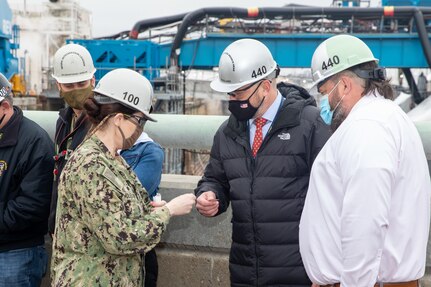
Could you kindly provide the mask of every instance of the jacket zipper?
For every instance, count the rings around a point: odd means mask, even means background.
[[[254,212],[253,197],[252,199],[253,194],[254,176],[255,164],[255,160],[252,156],[249,139],[245,140],[242,138],[237,138],[237,143],[243,146],[247,155],[250,160],[246,162],[251,162],[250,166],[251,174],[250,195],[251,214],[253,230],[254,245],[256,260],[256,286],[259,286],[258,281],[259,283],[259,277],[258,272],[259,268],[258,259],[258,255],[256,235],[256,229],[254,217]]]
[[[62,140],[58,146],[59,149],[68,138],[73,136],[73,135],[76,131],[84,122],[84,120],[83,120],[78,124],[80,125],[75,126]],[[66,148],[67,150],[67,147]]]
[[[251,213],[253,229],[254,245],[256,261],[256,286],[259,286],[259,267],[258,252],[257,248],[256,227],[256,223],[254,218],[254,214],[253,193],[254,180],[255,164],[255,160],[249,150],[249,155],[251,159],[251,174],[252,176],[250,190],[250,195]]]
[[[258,252],[257,248],[256,229],[256,223],[254,219],[254,208],[252,195],[253,195],[254,176],[255,168],[255,163],[260,151],[268,141],[268,140],[272,135],[272,134],[276,132],[272,130],[272,125],[271,125],[266,135],[265,136],[264,140],[258,150],[255,159],[252,155],[250,149],[247,149],[249,156],[251,159],[251,166],[252,178],[250,190],[251,213],[252,218],[253,230],[254,242],[256,261],[256,287],[260,286],[259,285],[259,267]]]

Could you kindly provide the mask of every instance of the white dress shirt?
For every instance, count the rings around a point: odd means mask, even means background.
[[[268,109],[263,115],[262,118],[266,119],[267,121],[263,127],[262,128],[263,139],[264,139],[270,128],[277,114],[281,104],[282,99],[282,95],[278,90],[278,94],[276,98],[272,104]],[[256,130],[256,126],[254,123],[254,119],[250,119],[248,123],[250,128],[250,145],[252,148],[253,144]]]
[[[300,251],[308,275],[313,282],[323,285],[340,282],[342,287],[371,287],[377,282],[405,282],[421,278],[424,274],[430,221],[430,197],[431,187],[428,167],[422,143],[414,124],[402,110],[391,101],[371,94],[363,97],[353,108],[347,118],[330,138],[317,157],[312,168],[309,187],[300,223]]]

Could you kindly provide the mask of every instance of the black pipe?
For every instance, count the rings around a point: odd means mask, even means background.
[[[422,48],[428,64],[431,69],[431,46],[429,42],[428,33],[426,29],[425,24],[424,18],[421,10],[417,8],[413,8],[415,9],[414,16],[416,26],[418,31],[418,35],[422,45]]]
[[[402,68],[402,70],[404,74],[410,89],[411,93],[413,97],[413,101],[417,104],[421,103],[424,99],[422,95],[420,94],[414,78],[411,72],[410,68]]]
[[[174,23],[182,20],[187,14],[188,13],[181,13],[183,14],[179,14],[171,16],[162,17],[143,20],[136,23],[135,24],[129,34],[130,39],[137,39],[138,35],[146,30],[150,28],[163,26],[166,25]]]
[[[423,19],[424,13],[427,17],[431,17],[431,8],[427,7],[394,7],[393,13],[388,14],[384,7],[374,8],[344,7],[271,7],[257,8],[258,10],[251,10],[244,8],[238,8],[214,7],[212,8],[204,8],[196,10],[186,15],[183,20],[173,41],[170,55],[171,65],[177,65],[178,56],[175,51],[180,47],[189,27],[193,25],[197,22],[208,16],[221,18],[234,17],[240,18],[253,19],[263,18],[270,19],[278,18],[287,19],[291,18],[300,19],[312,16],[318,17],[337,18],[343,17],[348,18],[355,17],[355,19],[363,17],[374,17],[379,18],[383,16],[387,17],[398,18],[412,17],[414,14],[416,20],[421,37],[424,37],[423,26],[419,28],[424,23]],[[431,52],[423,42],[422,44],[424,48]],[[425,39],[427,37],[425,29]],[[418,11],[421,13],[416,13]]]

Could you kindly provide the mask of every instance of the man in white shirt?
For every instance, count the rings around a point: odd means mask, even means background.
[[[316,158],[312,168],[309,187],[300,223],[300,252],[308,275],[315,285],[344,287],[395,286],[399,287],[418,286],[418,280],[424,275],[430,219],[430,198],[431,184],[425,155],[419,135],[412,121],[392,100],[393,92],[385,75],[384,69],[377,66],[377,61],[365,43],[355,37],[347,35],[338,35],[325,40],[315,51],[312,61],[312,75],[319,92],[328,97],[329,107],[321,107],[330,115],[333,134]]]

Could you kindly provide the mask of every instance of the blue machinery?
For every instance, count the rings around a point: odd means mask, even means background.
[[[278,64],[283,67],[300,68],[309,68],[313,52],[320,42],[333,34],[289,34],[285,35],[273,34],[248,34],[239,33],[235,34],[209,34],[204,38],[184,41],[181,47],[181,52],[178,63],[185,69],[192,67],[196,69],[211,69],[218,66],[220,56],[225,47],[235,40],[246,37],[257,39],[265,43],[272,52]],[[172,44],[156,44],[150,41],[134,40],[73,40],[73,42],[86,46],[95,60],[98,69],[104,69],[109,68],[126,67],[149,70],[167,67]],[[417,34],[403,33],[394,33],[390,34],[354,34],[362,39],[369,45],[376,57],[380,59],[381,65],[394,68],[429,68],[426,59],[422,52],[422,47]],[[146,75],[150,78],[157,76],[154,72]]]
[[[319,43],[331,35],[339,33],[350,33],[362,38],[371,48],[382,65],[391,68],[401,68],[408,79],[416,102],[420,102],[420,95],[414,94],[417,90],[409,68],[431,68],[431,46],[429,40],[431,13],[431,0],[382,0],[383,7],[373,8],[361,8],[361,3],[370,1],[352,0],[348,1],[333,1],[341,7],[315,7],[293,6],[274,8],[204,8],[188,13],[160,18],[144,20],[136,23],[131,31],[125,31],[103,39],[87,40],[72,40],[87,47],[92,55],[98,70],[96,75],[98,79],[111,69],[121,67],[127,67],[142,71],[152,81],[160,77],[160,69],[169,67],[173,70],[200,69],[211,69],[217,66],[222,51],[231,42],[244,37],[252,37],[260,40],[268,46],[281,67],[300,68],[308,68],[312,54]],[[18,60],[15,52],[18,47],[18,27],[12,24],[12,14],[6,0],[0,0],[0,71],[9,78],[18,73]],[[172,33],[155,35],[151,32],[161,27],[174,27],[178,30]],[[164,42],[156,41],[162,37],[166,38]]]
[[[93,40],[72,40],[87,47],[92,55],[98,72],[96,78],[100,77],[109,70],[120,67],[127,67],[142,71],[151,80],[158,79],[160,69],[170,68],[170,70],[209,69],[218,66],[219,57],[226,46],[237,39],[247,37],[258,39],[267,45],[281,67],[298,68],[308,68],[315,48],[326,38],[339,33],[348,33],[358,36],[370,46],[381,65],[390,68],[400,68],[404,72],[416,103],[422,102],[423,98],[419,93],[409,68],[431,68],[431,47],[429,39],[431,12],[431,7],[397,6],[370,8],[358,7],[361,1],[342,1],[342,7],[315,7],[293,6],[274,8],[203,8],[187,14],[181,14],[168,17],[145,20],[136,23],[131,31],[125,31],[118,34]],[[385,0],[382,4],[399,5],[431,5],[431,1],[403,1]],[[152,29],[159,29],[161,25],[171,29],[176,28],[176,33],[152,35]],[[156,41],[165,36],[165,43]]]
[[[12,13],[10,8],[6,0],[0,0],[0,72],[4,74],[9,80],[14,75],[18,73],[18,61],[16,51],[19,47],[18,42],[18,33],[19,31],[17,26],[12,24]]]

